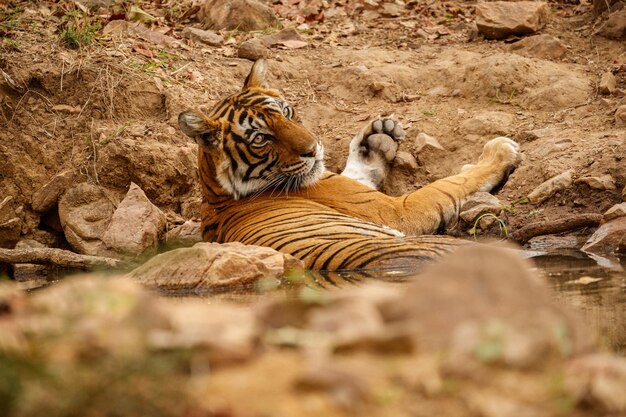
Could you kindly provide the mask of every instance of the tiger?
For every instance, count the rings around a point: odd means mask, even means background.
[[[339,174],[325,171],[323,143],[304,126],[298,113],[277,90],[266,86],[267,61],[257,60],[244,81],[242,90],[219,101],[205,114],[194,110],[184,111],[178,115],[179,129],[198,144],[198,165],[202,199],[200,215],[203,240],[222,243],[233,242],[271,247],[303,261],[307,269],[325,271],[362,270],[397,268],[418,268],[468,242],[462,239],[439,235],[452,222],[457,221],[463,200],[477,191],[490,191],[499,188],[520,162],[519,145],[508,137],[498,137],[487,142],[476,164],[464,166],[459,173],[436,181],[405,195],[397,197],[388,196],[379,190],[390,169],[400,142],[406,134],[400,123],[394,116],[381,116],[369,121],[351,141],[345,169]]]

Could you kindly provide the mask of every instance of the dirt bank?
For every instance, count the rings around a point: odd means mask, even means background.
[[[366,119],[381,113],[394,112],[409,130],[401,149],[417,157],[418,168],[395,167],[384,189],[391,194],[407,193],[476,159],[484,142],[496,135],[509,135],[519,140],[526,159],[498,196],[510,208],[501,215],[512,231],[530,221],[558,218],[570,213],[601,213],[620,200],[619,195],[626,182],[626,142],[623,128],[616,126],[614,113],[626,100],[623,96],[625,57],[622,43],[593,35],[598,19],[586,4],[576,6],[551,3],[550,21],[541,32],[561,39],[567,51],[562,58],[540,59],[509,52],[509,42],[484,40],[473,35],[473,4],[449,2],[431,9],[413,2],[396,17],[368,19],[366,14],[342,15],[300,26],[304,48],[269,49],[271,80],[299,110],[306,124],[325,141],[328,169],[339,172],[345,161],[348,141]],[[76,174],[74,181],[89,181],[105,187],[118,202],[132,181],[142,187],[150,200],[166,212],[171,226],[198,215],[199,195],[196,180],[195,147],[177,129],[176,116],[182,109],[207,107],[218,98],[237,90],[250,66],[249,60],[236,58],[238,45],[248,38],[269,33],[221,32],[228,39],[220,46],[209,46],[181,38],[181,29],[192,23],[157,5],[146,3],[143,7],[158,19],[152,28],[171,36],[167,42],[128,35],[102,35],[102,28],[115,14],[94,15],[88,22],[97,28],[91,43],[71,50],[60,36],[72,9],[68,4],[10,2],[3,16],[0,89],[1,93],[0,192],[13,197],[22,223],[20,235],[54,246],[65,246],[55,212],[34,213],[30,197],[57,173],[69,169]],[[611,174],[615,187],[600,191],[580,182],[540,204],[515,204],[544,180],[572,168],[575,178]],[[602,96],[597,89],[602,73],[614,71],[618,92]],[[436,137],[444,150],[428,147],[418,152],[414,139],[420,131]],[[298,25],[293,20],[283,19],[284,26]]]

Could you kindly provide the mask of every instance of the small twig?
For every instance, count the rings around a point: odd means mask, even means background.
[[[52,248],[7,249],[0,248],[0,262],[12,264],[30,263],[37,264],[51,264],[59,266],[85,270],[102,267],[113,268],[120,267],[123,262],[117,259],[104,257],[78,254],[67,250]]]
[[[536,236],[559,233],[566,232],[586,227],[597,227],[602,219],[602,214],[594,214],[586,213],[584,214],[577,214],[554,220],[547,220],[531,223],[517,230],[508,236],[512,240],[521,243],[525,243],[532,238]]]

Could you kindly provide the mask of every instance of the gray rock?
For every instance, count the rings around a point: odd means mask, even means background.
[[[598,89],[599,93],[604,94],[612,94],[615,90],[617,81],[615,77],[612,72],[607,72],[602,75],[599,85]]]
[[[491,135],[506,135],[510,134],[515,119],[514,116],[508,113],[496,111],[492,111],[488,112],[482,113],[463,121],[460,126],[462,132],[468,135],[478,135],[482,136]]]
[[[508,49],[510,51],[520,55],[538,58],[541,59],[559,59],[565,56],[568,51],[564,44],[557,38],[546,34],[545,34],[531,36],[523,39],[510,45]]]
[[[616,190],[615,181],[611,175],[607,174],[599,177],[583,177],[576,180],[575,183],[581,183],[586,184],[590,187],[594,189],[603,190]]]
[[[487,38],[492,39],[503,39],[512,35],[522,35],[534,33],[545,25],[549,14],[549,9],[546,2],[523,1],[512,2],[500,1],[479,3],[476,6],[476,24],[480,33]]]
[[[71,183],[75,177],[73,170],[68,170],[55,175],[42,187],[33,193],[31,204],[32,209],[36,212],[44,213],[53,208],[57,203],[60,197]]]
[[[626,217],[622,216],[602,224],[588,240],[582,248],[583,251],[595,253],[611,253],[616,251],[621,248],[624,238],[626,235]]]
[[[573,181],[572,176],[575,170],[571,169],[549,179],[541,184],[531,192],[528,196],[530,203],[535,204],[539,204],[552,196],[556,193],[565,189],[571,186]]]
[[[180,248],[155,256],[143,265],[132,271],[128,276],[147,286],[165,289],[204,289],[233,288],[252,285],[262,279],[280,278],[287,268],[302,267],[302,262],[288,255],[278,252],[271,248],[233,243],[220,244],[219,243],[198,243],[190,248]]]
[[[422,151],[425,146],[427,146],[441,150],[444,150],[443,146],[439,142],[437,139],[423,132],[418,134],[415,140],[416,151],[418,152]]]
[[[502,208],[502,204],[498,198],[487,192],[478,192],[471,195],[462,206],[460,212],[460,216],[467,224],[473,224],[477,219],[486,214],[500,215]],[[492,221],[486,221],[482,226],[483,230],[496,220],[491,217]]]
[[[261,37],[260,39],[266,47],[270,47],[281,44],[286,41],[302,41],[302,38],[298,32],[295,28],[286,28],[276,33]]]
[[[515,135],[515,139],[519,142],[530,142],[536,140],[540,138],[546,137],[554,133],[556,131],[552,128],[543,128],[539,129],[528,130],[522,131]]]
[[[155,253],[158,245],[165,232],[166,218],[162,211],[150,202],[143,191],[135,184],[131,182],[130,189],[115,211],[105,233],[101,238],[105,245],[116,252],[125,255],[136,256]]]
[[[221,35],[214,32],[200,29],[192,27],[185,27],[181,33],[185,37],[194,41],[197,41],[211,46],[218,47],[224,45],[224,39]]]
[[[626,8],[611,14],[604,25],[600,29],[598,32],[599,35],[610,39],[615,39],[617,40],[626,39]]]
[[[189,220],[184,223],[170,230],[166,234],[166,242],[169,247],[183,247],[192,246],[197,243],[202,241],[201,230],[201,223],[197,221]]]
[[[609,209],[604,213],[602,221],[604,222],[608,222],[617,218],[626,216],[626,202],[622,202],[624,203],[616,204]]]
[[[615,113],[615,125],[618,127],[625,127],[626,125],[626,105],[619,106]]]
[[[114,205],[101,188],[95,185],[87,183],[81,183],[66,190],[59,200],[59,218],[66,238],[74,250],[80,253],[90,255],[107,255],[108,253],[101,239],[109,225],[115,209]]]
[[[238,57],[255,61],[262,58],[266,58],[269,54],[269,49],[264,45],[262,41],[256,38],[253,38],[241,44],[237,52]]]
[[[418,166],[417,161],[415,157],[409,153],[404,151],[398,151],[393,162],[394,166],[402,170],[409,172],[414,172]]]
[[[270,7],[256,0],[231,0],[226,2],[222,0],[202,0],[198,15],[205,29],[209,29],[218,30],[222,29],[231,30],[236,29],[242,31],[249,31],[262,30],[273,27],[278,27],[280,24],[278,19]]]

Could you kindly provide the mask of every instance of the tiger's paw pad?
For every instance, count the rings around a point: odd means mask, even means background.
[[[367,124],[359,135],[356,136],[350,146],[350,153],[357,152],[361,158],[369,159],[375,155],[380,156],[385,162],[390,163],[395,157],[398,147],[398,142],[404,138],[405,133],[399,121],[392,117],[378,117]]]

